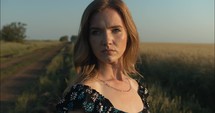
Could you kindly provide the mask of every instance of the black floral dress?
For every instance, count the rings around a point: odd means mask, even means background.
[[[57,105],[57,109],[58,113],[68,113],[68,111],[77,110],[77,109],[80,110],[80,109],[86,112],[87,113],[126,113],[123,111],[119,110],[113,106],[111,102],[106,98],[94,89],[93,89],[89,86],[81,84],[75,84],[77,85],[73,85],[70,90],[65,96]],[[143,109],[140,113],[149,113],[149,106],[147,102],[148,92],[149,91],[138,82],[139,86],[138,91],[138,93],[142,100],[144,104],[144,108]]]

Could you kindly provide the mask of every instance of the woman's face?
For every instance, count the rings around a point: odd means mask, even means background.
[[[90,24],[90,34],[89,38],[90,44],[94,54],[97,58],[100,63],[107,63],[111,64],[114,63],[118,63],[119,60],[122,56],[125,51],[127,42],[127,33],[123,22],[119,14],[115,10],[110,8],[106,8],[101,12],[94,14],[91,19]]]

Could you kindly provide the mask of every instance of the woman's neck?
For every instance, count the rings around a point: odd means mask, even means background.
[[[123,81],[125,77],[125,76],[122,66],[118,63],[108,64],[100,63],[99,67],[98,76],[100,79],[107,80],[112,80]]]

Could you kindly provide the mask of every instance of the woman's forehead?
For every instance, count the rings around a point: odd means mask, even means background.
[[[91,19],[90,23],[90,27],[97,27],[102,26],[100,27],[105,27],[109,28],[107,27],[118,26],[124,26],[124,25],[123,21],[119,13],[115,10],[111,8],[107,8],[99,12],[94,14]]]

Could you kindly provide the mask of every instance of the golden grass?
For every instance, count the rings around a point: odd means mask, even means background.
[[[174,55],[175,56],[183,54],[195,56],[201,56],[210,57],[214,57],[214,44],[194,44],[172,43],[141,43],[140,46],[140,52],[143,53],[151,53],[163,55],[168,56]]]
[[[204,112],[211,113],[215,111],[213,106],[214,94],[213,88],[214,88],[214,55],[214,44],[186,44],[164,43],[141,43],[140,47],[141,49],[141,64],[138,65],[140,71],[144,76],[149,86],[149,90],[151,93],[149,99],[150,104],[152,108],[151,109],[152,112],[167,113],[200,113]]]

